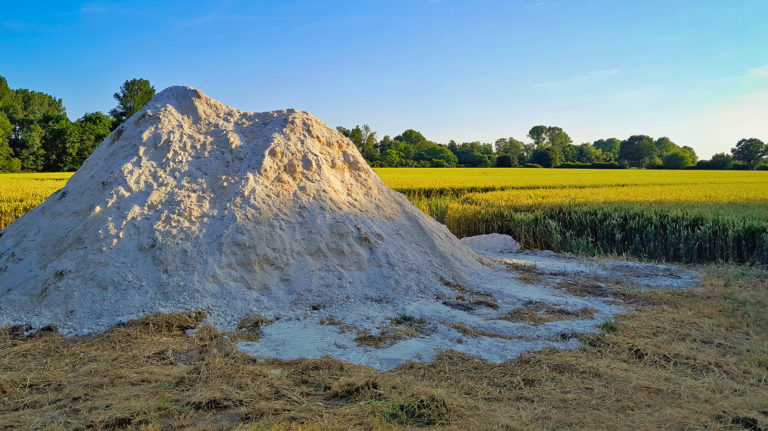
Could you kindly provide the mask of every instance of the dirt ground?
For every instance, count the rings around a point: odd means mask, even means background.
[[[252,430],[397,429],[513,430],[544,429],[768,429],[768,269],[720,265],[695,268],[705,275],[700,289],[650,292],[626,291],[616,297],[635,308],[604,324],[601,334],[581,336],[582,347],[576,350],[546,350],[497,365],[453,352],[442,352],[432,364],[410,363],[384,373],[331,359],[286,361],[253,359],[237,350],[234,342],[258,336],[258,326],[238,334],[224,334],[203,326],[191,335],[185,330],[197,326],[200,316],[181,315],[153,316],[93,337],[75,338],[47,335],[23,340],[8,327],[0,332],[0,429],[227,429]],[[585,295],[600,294],[574,283],[562,287]]]

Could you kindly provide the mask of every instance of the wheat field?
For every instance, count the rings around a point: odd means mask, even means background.
[[[584,170],[570,169],[376,169],[382,179],[391,187],[404,193],[421,209],[443,223],[458,237],[500,232],[516,238],[525,249],[544,249],[590,255],[620,256],[648,260],[692,263],[709,262],[768,263],[768,176],[766,172],[738,171]]]

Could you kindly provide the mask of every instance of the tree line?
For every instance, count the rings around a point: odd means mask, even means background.
[[[72,123],[67,116],[62,100],[45,93],[26,89],[11,89],[4,77],[0,76],[0,171],[10,172],[29,171],[70,171],[78,169],[83,162],[103,140],[107,136],[126,119],[135,113],[155,95],[155,89],[147,79],[134,79],[125,81],[114,95],[118,105],[107,114],[100,112],[87,113]]]
[[[627,167],[681,169],[691,168],[708,169],[766,169],[767,145],[757,138],[741,139],[729,153],[718,153],[709,160],[699,160],[692,147],[679,146],[666,137],[655,139],[645,135],[635,135],[623,140],[611,138],[575,145],[569,135],[560,127],[539,125],[532,127],[527,135],[528,143],[511,137],[497,139],[494,143],[470,142],[458,143],[452,140],[445,146],[428,140],[418,131],[409,129],[391,139],[388,135],[379,140],[376,133],[367,124],[349,129],[338,126],[339,131],[354,143],[368,163],[375,167],[527,167],[622,168]],[[75,171],[107,135],[142,107],[155,95],[155,89],[147,79],[126,80],[113,95],[118,105],[107,114],[100,112],[87,113],[72,123],[67,116],[62,100],[45,93],[26,89],[11,89],[4,77],[0,76],[0,171],[10,172],[27,171]]]
[[[560,127],[539,125],[532,127],[526,136],[531,140],[527,143],[512,137],[496,139],[493,144],[476,141],[458,144],[452,139],[446,146],[426,139],[419,131],[409,129],[393,138],[387,135],[380,140],[376,138],[377,133],[367,125],[352,128],[338,127],[339,131],[353,142],[367,161],[374,167],[519,167],[604,168],[721,169],[768,169],[768,146],[757,138],[742,139],[731,149],[731,154],[717,153],[709,160],[699,160],[693,148],[676,144],[667,137],[655,139],[645,135],[635,135],[623,140],[615,138],[600,139],[593,142],[575,145],[569,135]]]

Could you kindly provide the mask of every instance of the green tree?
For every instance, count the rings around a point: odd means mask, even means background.
[[[510,168],[517,165],[517,161],[514,155],[506,154],[502,154],[497,157],[496,162],[496,167],[506,167]]]
[[[466,142],[456,147],[457,149],[453,151],[457,157],[458,161],[462,166],[477,167],[487,167],[491,166],[496,162],[493,160],[493,148],[491,144],[484,144],[477,141],[472,142]]]
[[[43,117],[39,123],[43,127],[43,132],[41,138],[41,145],[45,155],[44,159],[43,170],[50,171],[61,171],[68,170],[66,163],[67,156],[69,152],[69,144],[68,137],[69,131],[72,125],[66,115],[59,114],[57,115],[47,115]]]
[[[524,153],[524,143],[512,137],[507,138],[501,138],[496,140],[494,145],[497,154],[499,155],[504,154],[509,155],[513,155],[517,158]]]
[[[546,168],[554,167],[564,162],[565,160],[561,147],[557,147],[549,146],[550,147],[539,148],[534,151],[530,159],[530,163],[536,164]]]
[[[734,158],[730,154],[722,153],[714,154],[708,164],[710,169],[723,170],[727,170],[731,168],[733,164]]]
[[[768,148],[766,148],[766,144],[756,138],[746,139],[741,139],[731,151],[735,160],[741,162],[745,163],[752,168],[754,168],[768,152]]]
[[[11,107],[15,104],[15,93],[9,86],[6,79],[2,76],[0,76],[0,112],[3,112],[6,116],[9,116],[9,111]]]
[[[685,156],[680,152],[674,152],[668,154],[662,158],[662,164],[665,169],[681,169],[687,166],[687,161]]]
[[[377,150],[380,154],[384,152],[385,150],[390,148],[392,142],[393,142],[390,136],[389,135],[385,135],[379,142],[377,145]]]
[[[571,144],[572,140],[568,134],[564,132],[562,128],[558,127],[548,127],[546,133],[546,143],[551,146],[565,147]]]
[[[681,147],[673,146],[675,147],[665,146],[663,143],[661,147],[658,145],[659,139],[656,143],[657,148],[663,148],[667,153],[659,156],[662,160],[662,166],[666,169],[683,169],[683,168],[696,165],[698,158],[695,152],[692,148],[687,146]]]
[[[409,160],[413,160],[416,153],[416,150],[414,146],[402,141],[395,139],[389,144],[389,148],[399,152],[404,163]]]
[[[43,129],[37,124],[30,121],[21,130],[18,134],[18,138],[12,141],[12,148],[15,154],[20,161],[22,170],[34,171],[38,171],[43,168],[45,160],[45,153],[42,146]]]
[[[578,147],[568,143],[562,145],[552,146],[555,148],[559,148],[563,156],[563,162],[578,162],[580,151]]]
[[[620,149],[621,141],[615,138],[610,138],[608,139],[602,139],[594,141],[592,145],[593,146],[601,150],[607,161],[616,161],[619,157],[619,153]]]
[[[457,156],[446,147],[442,145],[434,144],[421,151],[421,159],[429,161],[432,166],[439,167],[448,167],[455,166],[458,162]]]
[[[645,135],[634,135],[623,141],[620,146],[619,159],[627,162],[630,166],[639,167],[646,167],[654,165],[660,165],[660,161],[658,155],[659,152],[653,139]]]
[[[120,124],[137,112],[155,95],[155,90],[148,80],[144,79],[132,79],[124,82],[121,86],[119,92],[113,95],[119,105],[109,112],[115,120],[115,126]]]
[[[95,149],[109,134],[112,129],[112,119],[108,116],[100,112],[87,113],[81,118],[76,121],[69,130],[67,138],[68,143],[66,155],[63,162],[63,170],[77,170],[82,164],[92,153]]]
[[[0,112],[0,171],[10,171],[12,161],[14,160],[18,161],[18,159],[14,159],[12,150],[9,144],[9,139],[13,130],[13,126],[7,117],[4,112]],[[2,90],[0,87],[0,98],[2,98]]]
[[[401,141],[414,146],[426,140],[426,138],[419,132],[413,129],[407,129],[402,133],[394,138],[395,141]]]
[[[680,147],[673,142],[667,137],[662,137],[655,140],[654,144],[658,150],[658,156],[662,158],[670,154],[677,153]]]
[[[15,89],[8,105],[3,106],[3,110],[8,116],[12,122],[16,119],[29,118],[36,119],[46,115],[63,115],[67,113],[63,105],[61,99],[57,99],[52,96],[45,93],[23,89]]]
[[[451,139],[448,144],[447,147],[449,150],[455,154],[459,151],[459,147],[455,140]]]
[[[380,161],[381,166],[388,167],[395,167],[402,166],[402,153],[392,149],[387,149],[381,154]]]
[[[5,170],[22,168],[26,170],[39,170],[45,168],[51,169],[55,168],[55,159],[47,154],[46,147],[54,145],[59,147],[65,143],[60,140],[61,136],[56,134],[59,130],[58,126],[66,127],[68,121],[62,100],[41,92],[24,89],[18,89],[14,90],[9,87],[5,78],[0,77],[0,144],[0,169]]]
[[[576,161],[583,163],[592,163],[604,161],[604,156],[602,150],[588,143],[583,143],[577,147],[578,152],[577,154]]]
[[[683,146],[677,151],[684,156],[685,160],[685,167],[697,165],[698,157],[693,148],[689,146]]]
[[[572,140],[568,134],[564,132],[562,128],[553,126],[549,126],[537,125],[530,129],[528,135],[533,141],[535,147],[548,146],[565,146],[572,143]]]
[[[543,125],[539,125],[532,127],[529,131],[527,136],[533,141],[534,146],[538,147],[539,146],[544,145],[547,137],[546,135],[547,133],[548,127]]]
[[[357,148],[366,160],[369,161],[375,160],[378,155],[378,144],[376,140],[376,132],[372,131],[369,125],[366,124],[362,126],[356,125],[352,130],[341,127],[337,127],[337,130],[354,143]]]

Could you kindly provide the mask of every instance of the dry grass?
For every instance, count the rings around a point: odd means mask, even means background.
[[[527,322],[535,324],[564,320],[592,319],[596,310],[589,308],[583,308],[576,310],[570,310],[553,306],[539,301],[527,301],[523,306],[496,318],[516,322]]]
[[[499,261],[505,265],[507,270],[517,276],[518,280],[527,284],[538,284],[542,282],[546,276],[534,265],[517,263],[506,261]]]
[[[456,352],[444,352],[431,364],[407,364],[387,373],[330,359],[289,361],[261,360],[247,356],[234,349],[233,336],[204,327],[189,336],[183,330],[197,323],[198,315],[153,316],[94,337],[70,339],[52,335],[26,340],[13,340],[7,330],[0,334],[0,429],[234,429],[245,430],[394,429],[420,427],[449,429],[757,429],[768,422],[768,269],[723,266],[704,268],[709,274],[701,290],[636,294],[636,309],[617,318],[620,323],[607,326],[612,332],[582,337],[583,347],[575,351],[545,350],[496,366]]]

